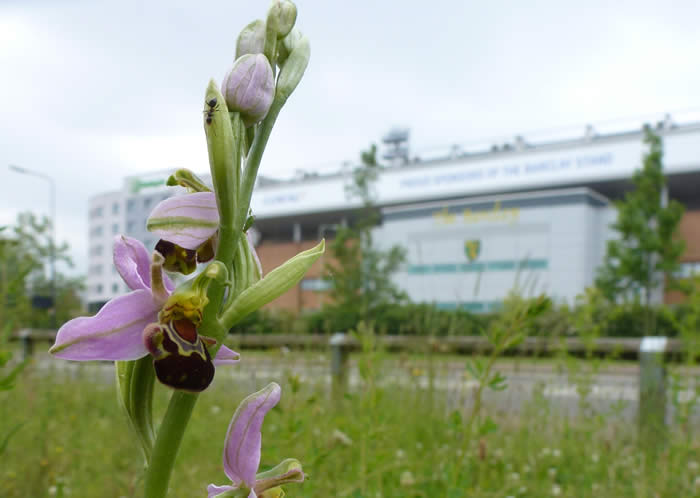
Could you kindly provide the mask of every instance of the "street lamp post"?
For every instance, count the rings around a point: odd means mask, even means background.
[[[51,317],[51,328],[57,330],[57,319],[56,315],[57,307],[56,264],[56,187],[54,179],[43,173],[25,168],[15,165],[9,165],[10,169],[15,172],[41,178],[49,182],[50,188],[50,206],[51,236],[49,246],[51,292],[53,303]]]

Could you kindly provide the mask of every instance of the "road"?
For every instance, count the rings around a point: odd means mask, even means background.
[[[616,363],[605,365],[596,372],[589,371],[592,363],[578,362],[574,364],[589,370],[578,374],[552,360],[538,362],[504,359],[496,367],[506,378],[508,389],[496,392],[486,389],[483,394],[486,407],[502,412],[517,414],[532,403],[545,404],[550,412],[574,416],[583,413],[614,413],[632,419],[636,415],[639,395],[639,367],[633,363],[628,364]],[[233,367],[220,368],[215,382],[221,382],[225,378],[233,379],[238,385],[249,383],[251,391],[271,380],[283,382],[291,375],[296,375],[301,383],[331,385],[329,355],[324,353],[258,353],[243,354],[243,362]],[[436,360],[433,364],[433,387],[436,392],[445,394],[449,409],[469,406],[478,383],[472,379],[465,368],[465,360]],[[383,387],[428,390],[430,386],[430,363],[424,360],[397,360],[390,354],[382,363],[378,381]],[[35,357],[35,364],[38,369],[53,375],[86,376],[112,383],[114,377],[113,365],[109,363],[85,364],[58,360],[39,352]],[[669,397],[667,417],[673,417],[673,398],[683,403],[692,403],[695,396],[695,380],[700,377],[700,368],[678,370],[679,377],[685,384],[674,389],[675,375],[668,375]],[[349,385],[351,390],[361,389],[363,384],[355,360],[349,362]]]

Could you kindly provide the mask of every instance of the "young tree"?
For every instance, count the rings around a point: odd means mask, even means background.
[[[608,242],[606,256],[595,283],[610,300],[626,299],[632,296],[643,299],[647,312],[644,334],[648,335],[654,332],[652,298],[655,291],[663,290],[665,283],[679,267],[679,260],[684,250],[684,242],[675,237],[684,209],[680,203],[673,200],[665,203],[665,191],[666,183],[662,166],[663,147],[661,138],[646,125],[644,142],[649,145],[649,152],[644,156],[642,169],[635,172],[633,178],[634,190],[626,194],[623,200],[616,203],[618,217],[612,228],[619,234],[619,238]]]
[[[82,289],[82,282],[80,278],[69,277],[56,273],[56,292],[57,302],[49,309],[37,309],[32,298],[52,296],[51,282],[46,271],[51,255],[50,222],[47,217],[40,218],[29,212],[18,214],[17,223],[13,228],[8,227],[0,233],[0,323],[7,323],[11,320],[15,327],[39,328],[50,328],[52,322],[51,313],[56,312],[56,321],[60,323],[73,317],[82,309],[79,294]],[[69,246],[64,243],[55,249],[55,259],[72,267],[72,262],[68,254]]]
[[[407,295],[392,282],[391,277],[405,260],[405,250],[397,245],[387,250],[376,249],[373,241],[372,230],[380,221],[378,212],[374,204],[374,198],[372,187],[382,167],[376,160],[377,147],[373,144],[368,150],[361,153],[361,165],[353,170],[352,181],[346,188],[346,194],[350,197],[358,197],[362,202],[362,208],[356,220],[348,226],[339,227],[335,238],[329,245],[331,258],[326,262],[324,279],[330,284],[329,295],[333,303],[327,306],[335,315],[335,326],[345,329],[353,328],[361,320],[370,320],[376,310],[388,304],[405,300]]]

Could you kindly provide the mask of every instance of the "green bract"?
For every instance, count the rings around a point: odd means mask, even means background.
[[[241,293],[224,313],[222,317],[222,321],[225,327],[230,327],[246,315],[272,301],[297,284],[312,265],[323,253],[325,248],[325,241],[323,240],[313,248],[298,254],[268,274],[263,278]]]

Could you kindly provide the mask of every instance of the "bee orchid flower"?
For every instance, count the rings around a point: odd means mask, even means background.
[[[162,269],[164,258],[156,250],[150,258],[146,248],[140,241],[126,236],[116,236],[114,243],[113,258],[116,269],[132,292],[108,301],[95,316],[74,318],[62,326],[57,333],[56,340],[50,352],[58,358],[77,361],[106,360],[116,361],[125,360],[133,360],[146,356],[149,352],[144,341],[143,333],[149,324],[157,322],[159,313],[173,292],[174,285]],[[222,345],[213,363],[231,363],[237,360],[238,354]]]
[[[223,456],[224,471],[231,481],[231,485],[218,486],[211,483],[207,489],[209,498],[222,497],[266,498],[276,496],[283,496],[280,486],[287,483],[303,482],[305,476],[300,463],[294,459],[287,459],[268,471],[258,473],[261,455],[261,429],[265,414],[279,402],[281,395],[281,387],[273,382],[261,390],[250,395],[241,402],[232,419],[227,432]]]
[[[174,246],[174,250],[181,248],[187,251],[202,251],[216,236],[219,224],[219,213],[217,207],[215,194],[211,192],[197,192],[169,198],[162,201],[155,207],[147,221],[147,229],[159,236],[163,240]],[[249,251],[254,261],[259,278],[263,277],[260,261],[250,240],[250,236],[246,231],[246,237]],[[170,254],[164,254],[167,260]]]

